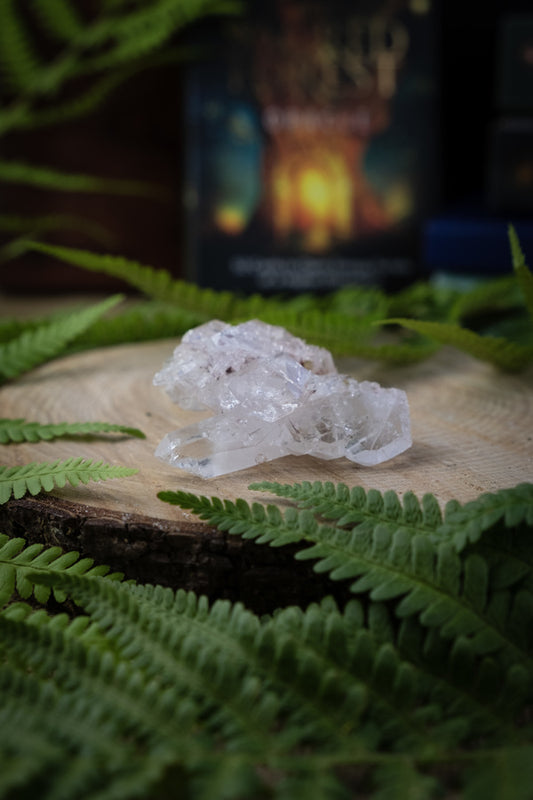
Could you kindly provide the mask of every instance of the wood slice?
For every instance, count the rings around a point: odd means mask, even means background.
[[[188,513],[158,500],[159,490],[176,489],[212,496],[272,502],[271,496],[249,491],[249,483],[264,480],[286,483],[321,480],[399,492],[434,493],[443,505],[452,497],[464,502],[486,492],[533,480],[533,370],[519,376],[504,375],[485,364],[447,348],[420,365],[392,369],[354,360],[339,360],[338,370],[406,390],[410,403],[414,444],[409,451],[378,467],[362,468],[344,459],[327,462],[307,457],[288,457],[207,481],[166,465],[152,454],[159,440],[167,432],[198,419],[198,415],[176,407],[161,389],[152,386],[152,377],[171,354],[178,341],[168,340],[95,350],[55,360],[3,387],[0,392],[0,416],[43,422],[104,421],[138,427],[146,433],[146,440],[126,438],[73,439],[2,446],[1,462],[9,466],[78,456],[140,468],[137,476],[14,500],[0,507],[0,531],[77,550],[126,573],[129,577],[241,600],[261,612],[289,602],[307,602],[332,588],[305,563],[295,562],[290,548],[272,549],[212,530]]]

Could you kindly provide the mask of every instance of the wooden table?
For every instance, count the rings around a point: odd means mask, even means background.
[[[215,479],[205,480],[163,464],[152,455],[162,435],[198,417],[173,405],[164,392],[151,384],[153,375],[171,354],[178,340],[166,340],[90,351],[52,361],[0,388],[0,417],[24,417],[41,422],[105,421],[139,427],[146,435],[146,440],[130,439],[56,440],[48,443],[3,445],[1,463],[10,465],[80,456],[140,468],[136,476],[77,488],[67,487],[47,495],[11,501],[0,509],[0,531],[80,550],[140,580],[183,586],[215,596],[238,597],[256,608],[269,607],[273,580],[286,601],[306,602],[324,589],[323,579],[316,577],[307,564],[294,562],[291,549],[275,550],[214,531],[186,512],[157,500],[158,490],[178,489],[222,498],[272,501],[272,497],[248,490],[249,483],[265,480],[289,483],[305,480],[326,480],[382,490],[413,491],[419,496],[432,491],[443,505],[452,497],[464,502],[482,493],[533,480],[533,369],[521,375],[508,375],[447,347],[419,365],[397,368],[351,359],[338,360],[338,369],[358,377],[405,389],[411,408],[413,448],[394,459],[376,467],[362,468],[344,459],[326,462],[307,457],[288,457]],[[29,309],[29,303],[7,306],[11,314]]]

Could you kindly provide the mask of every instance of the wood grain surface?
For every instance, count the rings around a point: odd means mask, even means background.
[[[338,370],[406,390],[410,405],[414,446],[398,457],[377,467],[363,468],[343,459],[327,462],[307,457],[288,457],[207,481],[166,465],[154,457],[155,447],[164,434],[198,417],[175,406],[161,389],[152,386],[152,377],[170,355],[178,340],[168,340],[89,351],[53,361],[0,388],[0,417],[21,417],[42,423],[88,421],[102,421],[138,427],[147,435],[145,441],[131,438],[61,439],[48,442],[2,445],[0,463],[12,465],[80,456],[139,468],[137,476],[74,488],[68,487],[0,505],[0,531],[33,541],[74,549],[137,580],[190,589],[212,598],[223,597],[239,600],[258,613],[267,613],[280,605],[308,603],[332,592],[341,603],[348,595],[346,583],[335,584],[313,571],[311,562],[294,561],[295,547],[271,548],[212,529],[192,515],[157,499],[159,490],[179,489],[209,496],[276,502],[271,496],[248,490],[249,483],[265,480],[289,483],[305,480],[331,481],[396,492],[434,493],[443,506],[451,497],[465,502],[485,492],[533,480],[533,370],[519,376],[504,375],[489,366],[447,348],[430,359],[415,366],[392,369],[356,360],[339,360]]]
[[[86,487],[58,489],[54,494],[69,502],[105,508],[113,512],[135,514],[166,520],[190,519],[190,515],[159,501],[156,495],[162,489],[180,489],[212,496],[258,498],[246,488],[251,482],[266,480],[285,482],[327,480],[383,490],[433,492],[442,503],[453,497],[465,502],[484,491],[506,487],[533,478],[533,373],[511,377],[456,351],[444,349],[430,359],[415,366],[391,369],[353,360],[337,361],[338,370],[407,390],[412,419],[413,447],[403,454],[379,466],[364,468],[343,459],[328,462],[306,457],[287,457],[219,478],[205,480],[169,466],[156,459],[152,453],[163,434],[199,418],[196,413],[184,411],[171,402],[163,391],[151,385],[153,375],[170,355],[177,342],[168,340],[91,351],[52,361],[0,389],[0,415],[4,417],[24,417],[44,423],[98,420],[138,427],[146,434],[146,440],[131,439],[57,440],[52,442],[13,444],[2,448],[1,462],[8,465],[81,456],[140,468],[137,476]]]

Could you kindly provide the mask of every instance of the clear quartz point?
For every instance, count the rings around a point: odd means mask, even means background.
[[[156,456],[172,465],[205,478],[214,477],[250,467],[286,455],[309,455],[324,459],[345,457],[358,464],[368,466],[379,464],[399,454],[411,446],[409,408],[405,392],[395,388],[383,388],[375,382],[362,381],[337,373],[331,354],[325,349],[308,344],[280,327],[253,320],[234,326],[215,320],[187,332],[169,360],[154,377],[154,385],[163,387],[171,399],[185,409],[213,411],[213,416],[167,434],[156,448]]]

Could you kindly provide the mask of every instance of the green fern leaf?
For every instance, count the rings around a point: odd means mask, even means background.
[[[96,462],[79,458],[71,458],[64,461],[45,462],[39,463],[35,462],[17,467],[0,467],[0,504],[6,503],[12,496],[17,500],[29,493],[35,495],[43,491],[51,491],[56,487],[63,488],[67,482],[76,487],[81,483],[86,484],[90,482],[130,476],[137,473],[137,469],[106,464],[101,461]]]
[[[289,329],[292,333],[329,348],[341,355],[352,355],[401,363],[409,363],[427,357],[436,347],[426,341],[407,343],[369,343],[365,341],[377,314],[369,312],[369,316],[361,320],[334,312],[322,312],[315,309],[303,312],[293,311],[289,306],[283,311],[279,311],[279,304],[256,296],[242,300],[232,293],[199,288],[193,284],[174,279],[167,271],[150,267],[116,256],[105,256],[81,250],[35,242],[30,242],[27,247],[55,257],[65,262],[88,270],[101,272],[123,280],[149,296],[164,302],[177,304],[190,314],[194,314],[196,323],[213,318],[236,321],[253,317],[257,317],[273,324],[280,324]]]
[[[413,759],[403,756],[377,769],[375,777],[376,790],[372,795],[373,800],[425,800],[438,795],[438,781],[432,776],[421,773]]]
[[[299,514],[293,509],[288,509],[283,516],[277,506],[271,505],[266,508],[256,503],[250,507],[244,500],[238,500],[234,503],[228,500],[222,501],[216,498],[198,497],[194,494],[180,491],[161,491],[157,496],[162,501],[191,510],[202,519],[232,534],[239,534],[248,539],[257,539],[258,543],[269,543],[278,546],[302,540],[309,526],[314,528],[316,523],[311,515],[304,513]]]
[[[28,215],[24,216],[0,214],[0,231],[5,231],[16,234],[24,234],[29,237],[40,235],[55,231],[72,231],[81,233],[98,243],[105,246],[111,246],[116,243],[114,236],[108,228],[98,223],[80,216],[66,214]],[[26,250],[26,239],[19,238],[16,242],[5,246],[0,251],[0,262],[7,259],[5,254],[7,248],[7,255],[15,249],[17,256]]]
[[[374,335],[380,314],[370,310],[366,315],[356,316],[320,309],[313,309],[302,311],[293,311],[289,308],[265,303],[255,316],[268,323],[285,327],[295,335],[305,340],[327,348],[339,356],[356,356],[402,364],[414,363],[425,358],[436,350],[435,345],[424,340],[409,342],[374,343],[367,340]]]
[[[64,172],[45,166],[18,161],[0,159],[0,180],[18,185],[27,185],[41,189],[50,189],[56,191],[91,193],[102,193],[120,195],[156,195],[161,197],[161,188],[153,184],[139,181],[111,179],[84,174]]]
[[[442,522],[440,507],[434,496],[426,493],[421,504],[412,492],[406,492],[401,503],[395,492],[389,491],[382,494],[375,490],[366,491],[361,487],[348,488],[344,483],[318,482],[289,485],[272,482],[262,482],[251,484],[248,489],[258,491],[268,491],[278,496],[293,500],[301,508],[307,508],[326,519],[336,520],[337,526],[342,527],[350,525],[367,523],[372,527],[378,523],[389,526],[392,531],[400,527],[406,527],[415,532],[434,532]]]
[[[24,333],[29,332],[66,319],[74,312],[80,313],[86,307],[81,304],[47,314],[48,315],[23,318],[7,318],[0,320],[0,342],[4,343],[20,337]],[[105,324],[109,318],[100,318],[95,324]]]
[[[209,289],[202,289],[191,283],[174,279],[166,270],[149,267],[118,256],[101,255],[82,250],[33,242],[29,248],[45,253],[65,262],[90,271],[102,272],[125,281],[130,285],[151,297],[164,302],[177,302],[191,313],[199,313],[206,319],[217,317],[226,319],[231,315],[236,299],[231,292],[219,292]]]
[[[84,37],[84,42],[92,47],[112,43],[112,47],[107,50],[104,55],[91,60],[91,68],[100,70],[115,67],[126,61],[140,58],[163,46],[170,36],[189,22],[210,13],[225,14],[234,13],[242,8],[238,3],[225,0],[206,0],[185,5],[177,0],[159,0],[147,8],[143,6],[127,9],[126,13],[107,16],[87,30]]]
[[[522,746],[503,747],[479,760],[468,774],[462,796],[466,800],[507,800],[511,798],[515,800],[530,800],[533,781],[533,747],[530,743]]]
[[[285,779],[277,789],[276,800],[307,800],[311,798],[315,800],[349,800],[353,796],[347,787],[343,785],[335,775],[325,770],[322,763],[318,763],[315,770],[309,769],[291,774]]]
[[[363,508],[369,504],[377,511],[373,520],[363,519],[359,524],[348,516],[340,520],[357,524],[351,530],[318,524],[312,512],[306,509],[289,515],[290,529],[288,534],[285,517],[278,511],[273,525],[264,523],[264,514],[257,503],[252,508],[242,500],[232,503],[215,499],[197,498],[187,493],[171,493],[168,499],[190,509],[221,529],[273,545],[302,541],[311,546],[296,553],[296,559],[316,559],[315,571],[328,573],[333,580],[352,580],[351,592],[368,593],[373,601],[396,601],[396,611],[400,618],[417,615],[424,626],[440,628],[446,637],[469,636],[480,654],[511,649],[523,664],[529,665],[533,657],[527,626],[533,622],[533,593],[526,591],[517,594],[512,605],[508,605],[509,595],[491,591],[489,564],[480,554],[472,553],[461,559],[450,541],[432,542],[428,519],[438,526],[440,519],[433,502],[428,503],[429,513],[425,519],[417,500],[410,495],[403,511],[397,499],[388,494],[387,505],[379,492],[370,491],[368,497],[360,490],[349,497],[351,504]],[[510,625],[515,626],[515,644],[509,642]],[[304,493],[312,492],[313,484],[303,486]],[[384,521],[378,519],[388,505]],[[339,493],[346,496],[345,486]],[[334,507],[334,517],[340,510]],[[303,490],[297,485],[295,493]]]
[[[17,7],[17,3],[12,0],[4,0],[0,5],[0,62],[5,79],[13,90],[23,91],[32,85],[35,75],[39,70],[39,63],[34,46],[30,39],[30,35]]]
[[[31,329],[33,330],[41,324],[42,324],[42,320],[23,320],[15,318],[5,318],[0,320],[0,342],[3,343],[15,338],[25,331]]]
[[[227,753],[224,759],[215,762],[198,771],[191,781],[191,796],[198,800],[211,800],[220,796],[220,789],[224,786],[224,798],[246,798],[261,797],[263,793],[263,784],[249,758],[240,753],[232,754]],[[314,795],[318,799],[320,795]]]
[[[145,301],[112,316],[100,320],[89,328],[69,346],[68,352],[75,352],[92,348],[139,341],[176,337],[181,335],[191,328],[195,327],[205,320],[203,316],[189,311],[185,309],[156,301]]]
[[[510,225],[508,231],[514,271],[516,278],[524,296],[529,313],[533,320],[533,276],[525,262],[525,256],[521,249],[519,240],[514,226]]]
[[[70,0],[46,0],[46,2],[37,4],[34,9],[39,18],[40,23],[52,36],[58,40],[69,44],[83,34],[85,28],[73,4]]]
[[[280,748],[313,741],[331,752],[339,748],[346,752],[351,737],[357,738],[357,720],[368,713],[382,719],[386,708],[397,708],[389,725],[383,727],[380,739],[385,743],[401,736],[416,737],[422,745],[424,731],[419,726],[416,713],[411,717],[408,710],[414,707],[418,683],[412,679],[411,702],[406,702],[404,667],[390,644],[374,647],[365,633],[353,640],[343,659],[323,646],[324,615],[331,612],[314,607],[293,622],[289,633],[286,619],[276,617],[262,626],[250,625],[247,613],[234,610],[228,619],[226,603],[222,605],[223,619],[231,620],[231,627],[221,626],[218,602],[211,612],[199,605],[193,610],[180,603],[187,616],[178,611],[178,603],[154,601],[144,587],[129,587],[64,575],[49,576],[43,575],[37,580],[60,587],[82,605],[120,647],[132,668],[146,664],[143,652],[148,636],[151,659],[146,678],[161,677],[186,693],[198,699],[200,712],[214,702],[223,706],[216,714],[217,724],[234,743],[264,754],[273,733]],[[291,714],[291,698],[295,691],[299,698],[299,708],[292,720],[292,730],[287,738],[277,728],[279,715]],[[257,698],[257,679],[264,680],[267,675],[272,697]],[[180,665],[180,669],[170,670],[169,650]],[[366,662],[361,648],[368,650]],[[345,624],[337,612],[340,624]]]
[[[39,797],[67,799],[105,797],[125,798],[142,795],[160,774],[169,757],[160,736],[146,737],[146,727],[138,717],[139,710],[132,687],[122,688],[116,680],[113,685],[114,702],[110,701],[108,687],[112,665],[96,655],[95,651],[76,648],[70,675],[62,671],[63,685],[39,680],[15,671],[9,664],[0,667],[0,691],[2,695],[0,746],[9,768],[0,778],[0,790],[5,797],[7,788],[14,787],[16,797],[23,789],[28,796],[34,795],[36,784]],[[53,670],[53,659],[69,651],[61,647],[64,638],[58,635],[54,644],[42,636],[35,643],[36,652],[49,655],[45,663],[50,674]],[[88,668],[81,688],[73,676],[80,673],[80,666],[84,658],[92,662],[92,671]],[[3,636],[13,638],[17,632],[17,627],[0,620]],[[97,694],[89,701],[91,684],[97,687]],[[120,710],[121,703],[130,705],[129,715]],[[145,760],[147,743],[151,750],[150,760]],[[123,670],[123,682],[132,677]],[[176,746],[186,747],[186,741],[180,741]],[[34,756],[29,764],[28,751]]]
[[[466,292],[458,292],[456,298],[449,311],[449,321],[457,322],[469,317],[490,312],[507,311],[524,306],[524,299],[514,275],[504,275],[497,278],[484,280]],[[406,314],[395,314],[392,316],[415,316],[408,313]]]
[[[412,615],[401,622],[399,636],[387,604],[351,600],[341,613],[331,597],[304,610],[291,606],[261,620],[238,604],[218,600],[212,605],[190,593],[151,586],[118,583],[86,574],[73,574],[75,566],[30,572],[38,553],[29,548],[22,559],[29,580],[69,595],[89,614],[79,623],[42,615],[37,618],[20,604],[0,615],[2,662],[0,669],[0,751],[10,767],[0,773],[0,794],[15,785],[21,793],[38,780],[41,794],[69,798],[91,796],[130,797],[135,789],[144,796],[169,796],[179,775],[181,789],[197,800],[213,796],[237,797],[266,795],[289,799],[309,796],[316,781],[317,797],[344,797],[374,789],[377,797],[426,797],[463,787],[472,797],[483,796],[489,763],[495,798],[504,797],[512,783],[510,776],[530,746],[528,725],[515,724],[531,697],[530,673],[513,660],[480,657],[471,637],[443,638],[436,628],[424,628]],[[472,592],[481,575],[474,567],[466,591]],[[17,540],[7,562],[17,560]],[[29,770],[23,756],[34,752]],[[210,502],[198,499],[199,510]],[[237,514],[237,503],[227,509]]]
[[[375,490],[366,491],[361,487],[348,488],[344,483],[318,482],[289,485],[272,482],[260,482],[249,485],[250,490],[270,492],[278,496],[293,500],[301,508],[308,508],[325,519],[336,520],[337,526],[342,527],[356,524],[371,529],[378,523],[393,532],[400,527],[409,529],[413,533],[428,533],[435,542],[449,540],[460,553],[468,544],[476,543],[485,532],[495,527],[502,521],[507,529],[523,524],[533,525],[533,484],[522,484],[493,493],[484,493],[474,500],[461,506],[454,501],[448,504],[443,518],[439,503],[433,495],[427,494],[419,501],[412,492],[405,492],[401,502],[395,492],[389,491],[382,494]]]
[[[65,101],[49,106],[32,106],[31,102],[27,101],[10,109],[0,110],[0,135],[15,130],[32,130],[53,125],[57,125],[86,116],[94,111],[103,104],[110,94],[132,75],[134,71],[130,67],[110,73],[91,83],[85,91],[81,91]],[[131,193],[137,195],[165,199],[166,195],[160,187],[142,182],[131,182]],[[116,184],[113,180],[115,186],[113,193],[118,189],[118,194],[126,193],[126,181],[120,181]],[[49,78],[52,83],[61,81],[53,73]],[[32,177],[27,177],[29,183]],[[39,180],[44,179],[39,175]],[[52,174],[51,179],[55,180]]]
[[[216,712],[217,730],[223,721],[225,736],[247,749],[259,747],[263,759],[269,751],[269,730],[275,732],[277,752],[300,741],[347,760],[367,718],[377,724],[375,735],[383,747],[417,741],[419,757],[426,751],[427,713],[434,713],[437,727],[429,751],[434,750],[436,741],[448,742],[455,748],[457,742],[471,735],[471,728],[455,715],[464,713],[450,682],[446,702],[439,711],[425,693],[432,690],[426,674],[401,660],[390,643],[376,643],[364,628],[354,629],[354,611],[349,607],[342,616],[329,601],[304,611],[290,607],[260,624],[248,613],[218,602],[210,609],[192,596],[151,587],[124,587],[61,575],[41,576],[38,580],[61,587],[81,604],[119,647],[130,668],[146,668],[145,680],[161,679],[200,702],[197,713],[204,714],[203,695],[209,704],[223,702],[224,708]],[[278,699],[257,706],[257,680],[268,680],[268,688]],[[276,728],[280,713],[290,722],[290,733]],[[293,718],[290,710],[297,696],[297,710]],[[171,669],[172,659],[182,666]],[[488,730],[493,730],[495,722],[491,719]],[[151,652],[148,664],[145,651]],[[247,739],[239,739],[243,730]]]
[[[494,493],[484,493],[474,500],[461,506],[453,502],[447,506],[443,523],[435,532],[435,541],[442,539],[450,540],[459,553],[468,544],[478,542],[484,532],[495,527],[501,520],[506,528],[514,528],[523,523],[529,526],[533,526],[533,484],[524,483],[509,489],[504,489]]]
[[[110,433],[116,433],[142,439],[146,438],[144,433],[136,428],[115,424],[99,422],[44,424],[36,422],[29,422],[22,418],[16,419],[0,418],[0,445],[12,442],[35,442],[63,437],[80,436],[92,436]]]
[[[487,361],[506,371],[518,371],[524,369],[533,359],[533,347],[520,345],[503,338],[484,336],[455,324],[403,318],[394,318],[386,321],[387,323],[396,324],[425,335],[442,343],[456,347],[479,359]]]
[[[58,547],[45,548],[42,544],[27,545],[23,538],[11,539],[0,533],[0,606],[4,606],[12,597],[16,590],[21,599],[27,599],[34,593],[39,603],[46,603],[50,595],[50,587],[40,584],[36,585],[29,575],[48,574],[56,572],[64,572],[74,575],[105,576],[112,580],[121,580],[123,576],[119,573],[108,574],[110,569],[105,565],[94,566],[94,560],[88,558],[80,559],[79,553],[72,551],[65,553]],[[57,602],[63,602],[66,596],[63,592],[54,591]]]
[[[122,299],[121,295],[116,295],[100,303],[64,316],[60,319],[33,330],[27,330],[18,337],[0,346],[0,379],[6,380],[13,378],[30,369],[61,354],[67,344],[73,340]]]

